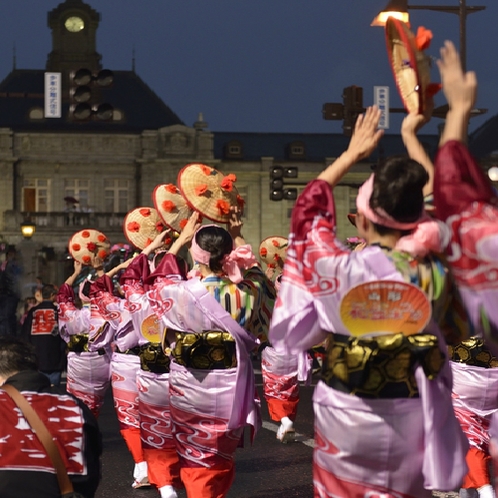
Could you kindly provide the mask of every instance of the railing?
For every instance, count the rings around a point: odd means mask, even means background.
[[[12,211],[5,214],[5,226],[6,230],[18,230],[20,223],[28,219],[36,224],[36,232],[47,232],[63,230],[74,231],[85,228],[92,228],[106,232],[111,231],[122,231],[122,226],[126,213],[81,212],[52,212],[48,213],[40,212],[21,213]]]

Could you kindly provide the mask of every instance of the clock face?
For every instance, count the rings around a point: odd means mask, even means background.
[[[67,18],[65,22],[65,26],[68,31],[75,33],[80,31],[84,29],[84,22],[81,18],[74,16]]]

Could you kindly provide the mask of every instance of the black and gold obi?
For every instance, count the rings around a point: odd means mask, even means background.
[[[168,354],[164,352],[164,351],[160,343],[148,343],[141,346],[138,354],[140,358],[140,365],[142,370],[152,372],[157,374],[168,373],[170,370],[170,358]]]
[[[463,363],[468,365],[486,368],[494,368],[498,367],[498,360],[487,347],[482,339],[477,337],[472,337],[467,340],[461,342],[454,346],[448,346],[449,359],[454,362]]]
[[[69,336],[69,340],[67,344],[67,348],[69,352],[80,353],[85,352],[89,352],[89,334],[75,334]],[[105,355],[105,349],[101,347],[98,351],[98,355]]]
[[[236,353],[236,344],[234,338],[230,333],[222,331],[204,331],[201,333],[186,333],[175,331],[176,343],[172,353],[174,359],[179,364],[189,368],[210,370],[219,369],[229,369],[237,366]]]
[[[325,358],[322,369],[322,380],[329,386],[340,391],[366,398],[410,398],[419,396],[418,389],[414,375],[415,366],[420,364],[429,379],[435,378],[441,369],[444,362],[444,356],[438,346],[438,340],[436,336],[426,333],[407,336],[400,333],[367,338],[360,338],[338,334],[330,334],[327,345]]]

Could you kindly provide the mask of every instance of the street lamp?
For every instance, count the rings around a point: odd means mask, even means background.
[[[31,239],[34,234],[36,230],[36,224],[29,219],[26,219],[25,221],[21,223],[20,228],[21,226],[21,232],[24,238],[27,239]]]
[[[371,26],[384,26],[388,17],[392,16],[407,23],[409,22],[409,17],[408,10],[427,10],[451,13],[458,14],[460,21],[460,44],[459,48],[462,67],[463,71],[466,72],[466,20],[468,15],[472,13],[484,10],[486,6],[466,6],[466,0],[459,0],[459,6],[436,6],[408,5],[408,0],[390,0],[384,10],[380,12],[372,22]]]

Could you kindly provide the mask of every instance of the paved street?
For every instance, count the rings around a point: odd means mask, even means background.
[[[295,426],[298,433],[298,442],[288,445],[283,445],[274,438],[278,426],[269,419],[266,402],[262,401],[263,427],[257,435],[253,446],[250,445],[246,434],[246,447],[238,450],[236,454],[236,478],[228,498],[308,498],[313,497],[312,474],[313,416],[311,400],[313,387],[302,387],[298,416]],[[99,421],[104,439],[103,470],[103,479],[95,498],[152,498],[159,495],[154,489],[146,488],[135,490],[131,489],[133,462],[120,435],[110,395],[109,394]],[[458,493],[434,493],[435,498],[458,498]],[[262,400],[261,375],[258,370],[257,379],[258,389]],[[179,497],[186,498],[185,492],[181,491]]]

